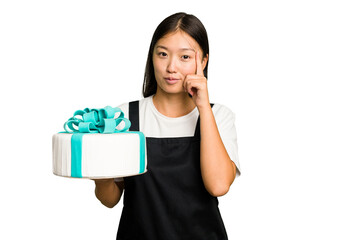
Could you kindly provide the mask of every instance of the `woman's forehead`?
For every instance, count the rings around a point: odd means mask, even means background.
[[[157,41],[155,47],[160,47],[170,51],[171,50],[186,50],[195,51],[200,49],[199,44],[188,34],[180,30],[174,32],[172,32],[165,35]]]

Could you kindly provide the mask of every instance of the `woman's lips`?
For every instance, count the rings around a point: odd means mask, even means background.
[[[174,78],[168,77],[170,78],[165,78],[166,82],[169,84],[173,84],[177,83],[180,79]]]

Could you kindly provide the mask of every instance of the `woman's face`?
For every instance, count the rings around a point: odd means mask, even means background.
[[[183,82],[185,78],[188,74],[195,74],[196,66],[195,55],[197,51],[200,51],[200,56],[204,55],[203,54],[199,45],[190,35],[180,30],[175,32],[170,33],[159,39],[155,46],[153,56],[154,71],[157,84],[157,92],[162,91],[166,93],[184,93]],[[202,63],[203,69],[205,68],[207,60],[205,57]]]

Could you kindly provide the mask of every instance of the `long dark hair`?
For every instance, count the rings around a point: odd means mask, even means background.
[[[204,26],[198,18],[193,15],[180,12],[172,15],[163,20],[158,26],[155,31],[153,35],[148,54],[144,77],[143,88],[143,96],[146,97],[150,96],[156,93],[157,87],[157,83],[155,78],[153,62],[153,56],[154,48],[158,40],[167,34],[175,31],[180,30],[190,35],[199,45],[203,53],[203,58],[209,54],[209,46],[207,34],[206,30]],[[208,60],[207,64],[204,70],[204,75],[207,79]]]

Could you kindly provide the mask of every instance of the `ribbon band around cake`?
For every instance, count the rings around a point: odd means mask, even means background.
[[[120,108],[114,108],[108,106],[98,109],[94,109],[86,108],[83,110],[79,110],[75,111],[74,115],[65,122],[64,126],[64,130],[69,133],[103,133],[105,134],[110,133],[125,132],[130,128],[131,124],[130,120],[124,117],[124,114]],[[124,125],[121,129],[117,129],[117,126],[124,120]]]

